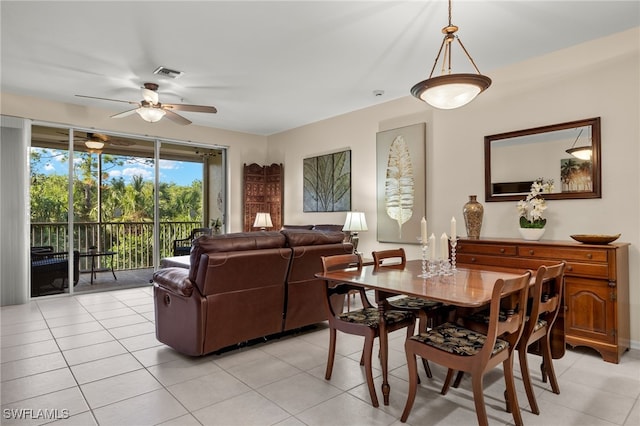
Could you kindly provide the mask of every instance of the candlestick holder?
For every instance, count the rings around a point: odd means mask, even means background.
[[[417,238],[421,245],[421,274],[418,275],[418,277],[423,278],[429,278],[430,276],[427,270],[427,262],[428,244],[428,240],[424,241],[421,237],[417,237]]]
[[[451,256],[451,272],[454,273],[457,271],[456,266],[456,252],[457,240],[458,240],[456,236],[452,236],[451,238],[450,236]]]

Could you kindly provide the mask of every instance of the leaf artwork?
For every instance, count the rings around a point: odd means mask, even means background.
[[[303,211],[350,211],[350,186],[351,180],[350,165],[350,150],[309,158],[303,160]]]
[[[397,136],[393,141],[389,149],[386,173],[385,188],[385,205],[387,215],[398,223],[398,236],[402,239],[402,227],[411,217],[413,213],[414,199],[414,184],[413,169],[409,150],[407,145],[402,136]]]

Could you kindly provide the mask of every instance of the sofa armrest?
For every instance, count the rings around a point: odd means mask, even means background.
[[[160,269],[154,273],[153,278],[154,283],[170,292],[181,296],[188,297],[192,295],[194,286],[189,278],[189,270],[184,268],[176,267],[170,267],[172,268]]]

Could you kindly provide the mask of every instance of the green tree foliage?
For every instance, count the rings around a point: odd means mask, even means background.
[[[73,177],[74,213],[76,222],[98,222],[98,186],[101,181],[101,205],[103,222],[152,222],[154,213],[154,188],[153,181],[140,175],[133,175],[129,183],[120,175],[112,176],[111,170],[126,163],[135,163],[146,167],[153,166],[153,161],[148,159],[83,152],[77,152],[74,158]],[[30,160],[31,174],[31,222],[61,223],[67,221],[68,211],[68,175],[48,172],[46,167],[54,162],[68,164],[69,158],[67,151],[42,148],[32,148]],[[194,180],[190,186],[182,186],[171,183],[163,183],[159,184],[160,216],[162,221],[189,221],[202,219],[202,180]],[[102,170],[101,180],[97,175]],[[103,161],[100,169],[98,161]],[[139,244],[147,244],[141,240]]]

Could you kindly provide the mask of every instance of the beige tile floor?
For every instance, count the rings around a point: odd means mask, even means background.
[[[42,298],[28,304],[1,308],[1,425],[27,425],[51,423],[70,425],[359,425],[401,425],[399,418],[406,400],[407,374],[403,348],[404,332],[391,334],[390,367],[391,400],[389,405],[374,409],[370,404],[363,371],[359,364],[362,339],[339,334],[336,361],[332,379],[324,380],[328,331],[325,324],[299,334],[199,358],[183,356],[155,340],[152,290],[149,286],[109,292],[82,294],[71,297]],[[625,354],[618,365],[606,363],[591,349],[573,349],[555,363],[561,387],[561,395],[554,395],[547,384],[541,383],[539,371],[532,372],[541,413],[538,417],[530,413],[516,362],[519,403],[526,425],[640,425],[640,351],[633,350]],[[452,389],[445,397],[438,394],[444,374],[444,369],[432,364],[434,379],[423,377],[408,425],[476,425],[469,380],[465,379],[459,389]],[[501,372],[497,369],[485,377],[486,401],[491,425],[512,424],[512,416],[504,411],[502,395],[504,389]],[[376,384],[380,399],[381,372],[376,371]],[[539,359],[531,355],[531,365],[539,366]]]

